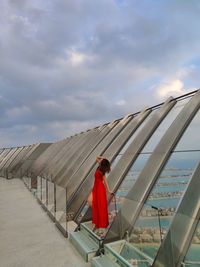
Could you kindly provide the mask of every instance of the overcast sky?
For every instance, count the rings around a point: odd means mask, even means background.
[[[159,103],[166,99],[169,95],[178,96],[200,87],[200,0],[194,0],[123,0],[7,0],[0,0],[0,147],[23,145],[41,142],[50,142],[65,138],[70,135],[121,117],[129,113],[137,112],[147,106],[151,106]]]

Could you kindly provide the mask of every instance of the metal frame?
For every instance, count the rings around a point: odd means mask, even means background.
[[[124,124],[122,123],[120,132],[118,133],[116,137],[107,147],[104,152],[103,151],[105,157],[108,157],[111,162],[115,159],[119,152],[126,143],[130,137],[136,130],[151,112],[150,110],[146,110],[142,112],[138,116],[134,117],[130,122],[130,117],[128,123]],[[70,213],[74,213],[74,220],[77,220],[78,216],[82,209],[85,203],[85,201],[92,188],[94,172],[96,168],[96,164],[95,164],[92,169],[78,189],[70,201],[71,202],[69,210]],[[125,130],[128,129],[127,131]]]
[[[129,192],[121,208],[116,217],[106,238],[106,242],[116,240],[124,237],[125,233],[131,229],[135,222],[144,204],[156,181],[166,163],[170,156],[171,151],[172,151],[180,139],[185,130],[198,110],[200,106],[200,91],[198,91],[183,108],[174,121],[168,129],[156,147],[153,152],[139,176],[134,185]]]
[[[62,140],[58,142],[51,144],[36,160],[30,170],[34,173],[35,176],[40,175],[41,175],[43,170],[44,170],[47,165],[47,164],[51,162],[52,158],[56,157],[57,153],[59,153],[62,148],[64,147],[70,142],[71,138],[67,138],[67,139]]]
[[[19,177],[16,174],[18,171],[20,167],[23,163],[27,155],[32,148],[32,146],[27,146],[26,148],[25,146],[22,152],[23,153],[20,153],[15,162],[14,162],[12,167],[11,168],[12,175],[15,177]],[[19,178],[21,178],[20,175]]]
[[[4,166],[9,159],[12,155],[17,149],[17,147],[13,147],[15,148],[10,148],[7,154],[6,152],[8,151],[5,151],[5,155],[3,157],[0,163],[0,170],[3,169]]]
[[[51,144],[52,143],[40,143],[36,145],[33,148],[24,160],[24,161],[20,168],[21,170],[21,174],[24,175],[24,174],[28,169],[29,174],[27,175],[31,174],[33,176],[34,173],[31,172],[32,168],[32,166],[37,159]]]
[[[39,147],[39,144],[32,144],[34,145],[30,145],[30,148],[19,164],[19,165],[16,166],[15,175],[17,177],[23,178],[22,177],[23,172],[22,170],[22,166],[29,157],[34,150],[35,150],[38,145]]]
[[[71,177],[65,177],[61,183],[59,185],[63,187],[68,187],[68,196],[70,196],[73,191],[74,193],[74,186],[78,186],[80,182],[80,180],[84,179],[84,178],[89,172],[95,163],[96,155],[103,153],[105,146],[108,146],[109,141],[112,136],[113,136],[113,132],[114,132],[119,122],[117,121],[115,121],[111,123],[107,126],[108,133],[109,132],[102,141],[103,142],[99,143],[97,147],[91,153],[80,167],[81,168],[77,169]],[[76,181],[76,183],[73,182]]]
[[[23,155],[23,149],[24,151],[26,147],[20,147],[12,156],[11,158],[10,156],[10,161],[8,162],[7,163],[5,167],[7,170],[7,179],[12,178],[12,171],[13,165],[17,162],[19,157],[22,155]],[[11,177],[8,176],[11,175]]]
[[[149,120],[143,127],[139,132],[132,142],[125,151],[120,159],[117,164],[111,172],[108,177],[108,182],[110,189],[114,192],[116,192],[126,175],[133,164],[136,160],[139,154],[154,132],[158,127],[163,120],[174,106],[176,104],[176,100],[174,100],[170,97],[158,110],[154,112]],[[91,210],[88,210],[88,211],[85,217],[84,216],[84,221],[86,220],[90,220],[91,218]]]
[[[7,155],[12,149],[13,148],[5,148],[2,152],[0,156],[0,166],[2,161],[3,159],[4,161],[4,159]]]
[[[3,177],[4,177],[8,176],[5,174],[5,167],[10,160],[11,157],[12,159],[12,157],[16,152],[18,149],[18,147],[14,147],[16,148],[12,148],[9,152],[4,158],[1,162],[0,165],[1,175],[2,173]]]
[[[68,200],[69,203],[69,196],[70,196],[77,190],[71,187],[78,187],[81,182],[90,171],[92,167],[96,164],[96,158],[97,154],[103,153],[103,152],[108,146],[110,142],[110,140],[114,139],[116,135],[117,134],[115,130],[118,125],[119,122],[118,121],[114,121],[107,126],[108,129],[106,131],[107,133],[105,137],[102,142],[99,143],[95,150],[93,150],[91,154],[87,158],[81,166],[75,173],[76,176],[73,175],[70,180],[68,178],[65,182],[65,183],[69,182],[70,185],[68,186],[59,185],[59,186],[67,188]],[[74,179],[76,179],[76,183],[74,183]],[[84,175],[84,173],[85,171],[86,175]],[[83,175],[78,175],[81,173]],[[119,131],[119,127],[118,130],[116,131]],[[68,209],[68,204],[67,207]],[[114,130],[114,134],[113,132]]]
[[[84,145],[83,144],[85,143],[87,135],[91,134],[91,132],[87,132],[85,133],[81,133],[71,138],[70,142],[69,142],[62,148],[61,149],[53,159],[49,162],[48,163],[46,167],[43,171],[43,175],[47,177],[47,179],[50,175],[54,181],[54,178],[57,173],[66,163],[66,159],[72,154],[77,152],[79,147]]]
[[[94,137],[99,135],[100,131],[100,130],[96,128],[94,129],[89,131],[85,133],[83,137],[85,137],[80,140],[80,142],[75,142],[75,143],[72,148],[72,150],[68,151],[68,153],[63,154],[62,158],[61,156],[60,164],[57,165],[56,171],[52,171],[51,173],[53,176],[53,180],[57,182],[59,185],[59,180],[63,179],[62,178],[62,175],[66,170],[67,169],[69,164],[73,161],[73,157],[75,161],[77,156],[78,157],[83,149],[84,151],[86,147],[88,147],[89,140],[91,140],[92,141]],[[76,160],[77,164],[79,163]]]
[[[24,152],[24,150],[25,152],[28,147],[26,146],[21,146],[23,147],[19,147],[20,151],[18,150],[19,153],[18,153],[12,161],[11,163],[10,161],[9,167],[11,170],[20,159],[20,157],[22,157]]]
[[[129,118],[127,119],[126,117],[126,119],[119,122],[117,121],[115,126],[103,140],[99,144],[92,152],[85,162],[83,164],[79,170],[72,176],[68,183],[63,184],[68,187],[68,195],[70,199],[74,193],[78,193],[77,189],[81,187],[79,186],[82,185],[84,181],[93,168],[95,168],[97,155],[102,155],[117,136],[122,130],[127,123],[129,122]],[[76,181],[76,183],[73,182]]]
[[[169,98],[158,111],[154,113],[150,119],[144,126],[137,135],[124,153],[115,167],[111,172],[109,176],[111,178],[107,180],[112,191],[116,192],[116,191],[124,178],[133,164],[133,162],[137,159],[138,155],[160,124],[169,112],[174,106],[176,102],[173,98]]]
[[[90,139],[90,136],[87,141],[87,143],[82,149],[78,150],[78,153],[73,154],[68,160],[67,164],[65,164],[65,168],[58,173],[55,178],[55,181],[60,184],[60,182],[61,184],[63,179],[66,179],[66,177],[71,177],[75,171],[77,171],[83,163],[92,152],[97,146],[106,136],[111,130],[111,128],[107,125],[106,127],[105,124],[101,130],[100,130],[98,134],[93,135]]]
[[[55,177],[55,182],[61,185],[62,186],[66,187],[66,186],[75,173],[83,166],[91,164],[92,163],[88,163],[88,161],[91,156],[91,155],[96,148],[98,148],[103,139],[104,141],[110,133],[117,124],[119,122],[115,121],[105,126],[98,135],[97,137],[96,137],[92,140],[92,143],[94,147],[89,152],[89,154],[87,150],[84,150],[83,154],[80,157],[80,158],[75,161],[74,159],[74,170],[71,170],[70,168],[65,171],[64,172],[61,176],[62,177]],[[93,140],[96,140],[96,145],[94,142]]]

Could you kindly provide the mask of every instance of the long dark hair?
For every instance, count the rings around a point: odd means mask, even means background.
[[[110,171],[111,165],[109,161],[110,160],[105,159],[101,159],[103,160],[101,161],[99,167],[98,168],[103,174],[104,175],[106,174],[104,173],[109,173]]]

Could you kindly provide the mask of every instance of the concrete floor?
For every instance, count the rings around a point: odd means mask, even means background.
[[[17,179],[7,180],[0,177],[0,266],[3,267],[60,267],[81,267],[90,266],[89,262],[86,264],[78,253],[67,239],[63,237],[63,236],[38,203],[34,197],[27,189],[21,180]]]

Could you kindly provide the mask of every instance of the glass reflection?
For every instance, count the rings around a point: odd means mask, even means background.
[[[50,181],[48,181],[48,198],[47,207],[51,214],[52,213],[54,216],[54,209],[55,211],[54,206],[55,201],[54,198],[54,184]]]
[[[46,194],[46,186],[47,186],[46,182],[47,180],[43,178],[42,179],[42,190],[41,188],[42,192],[42,203],[46,206],[47,197]]]
[[[66,207],[67,197],[67,193],[66,189],[57,185],[56,186],[56,213],[55,215],[57,223],[61,226],[64,231],[67,231],[67,222]]]
[[[200,222],[199,222],[193,237],[191,244],[187,253],[185,257],[184,264],[186,264],[182,266],[189,267],[199,267],[200,265]]]
[[[133,186],[141,171],[142,170],[151,154],[140,154],[135,162],[129,170],[123,181],[118,189],[116,193],[117,205],[118,209],[120,209],[125,197],[132,186]]]
[[[161,139],[162,137],[180,112],[185,105],[189,100],[190,98],[179,101],[175,106],[174,106],[160,125],[152,136],[148,143],[146,145],[143,150],[143,152],[152,152]]]
[[[40,201],[42,198],[41,194],[42,192],[42,180],[40,179],[43,179],[39,176],[37,176],[37,197]]]
[[[191,122],[189,126],[186,130],[183,136],[179,142],[175,149],[175,151],[184,150],[200,150],[199,134],[200,116],[200,112],[199,110]]]
[[[125,146],[122,149],[120,153],[121,154],[122,154],[126,151],[129,146],[133,141],[138,134],[142,129],[148,122],[154,114],[157,111],[155,110],[151,112],[147,117],[141,124],[129,139]],[[138,117],[140,115],[139,113]],[[134,118],[133,119],[134,121]]]

